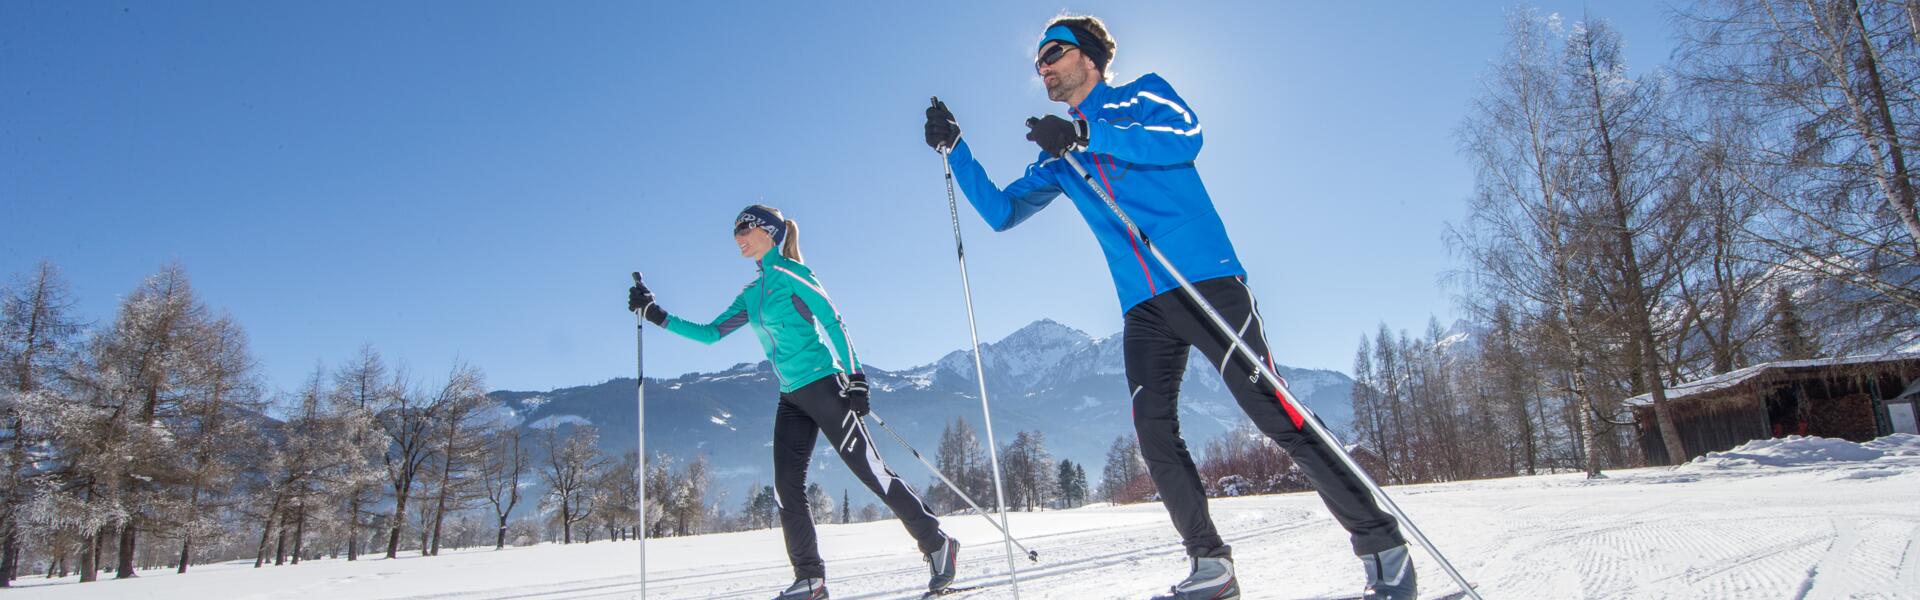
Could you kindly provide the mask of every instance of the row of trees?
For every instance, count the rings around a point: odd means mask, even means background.
[[[999,451],[1008,509],[1031,511],[1044,508],[1075,508],[1088,503],[1091,492],[1083,466],[1067,459],[1056,460],[1046,447],[1044,434],[1032,431],[1021,431]],[[995,500],[991,467],[987,454],[970,424],[963,418],[957,418],[943,428],[934,461],[939,470],[953,481],[967,496],[984,507],[993,507]],[[936,478],[927,483],[927,502],[939,512],[946,513],[968,508],[967,504],[956,491]]]
[[[1000,451],[1009,509],[1030,511],[1045,508],[1076,508],[1096,499],[1119,505],[1158,498],[1135,436],[1117,436],[1109,448],[1098,488],[1090,485],[1084,466],[1069,459],[1053,460],[1039,432],[1020,432]],[[1205,443],[1198,470],[1208,496],[1222,497],[1310,490],[1310,485],[1283,450],[1248,422]],[[935,463],[975,501],[991,507],[993,488],[987,456],[964,418],[957,418],[944,428]],[[928,484],[930,503],[941,513],[968,508],[964,500],[936,479]]]
[[[110,327],[88,327],[73,314],[74,299],[55,267],[45,263],[1,292],[0,361],[7,375],[0,393],[0,445],[8,458],[0,493],[6,581],[27,569],[92,581],[104,570],[123,578],[163,565],[184,572],[194,563],[251,558],[256,566],[296,564],[319,557],[395,556],[410,551],[432,556],[449,547],[624,539],[641,534],[658,537],[778,526],[771,487],[755,484],[734,514],[723,491],[715,496],[705,457],[683,462],[664,453],[652,456],[645,475],[647,524],[636,517],[638,454],[608,456],[591,426],[526,429],[485,392],[484,374],[472,365],[454,365],[442,379],[423,385],[368,346],[333,368],[318,367],[291,392],[273,391],[260,379],[242,327],[201,302],[180,265],[168,265],[127,296]],[[1082,506],[1094,496],[1083,465],[1053,457],[1039,432],[1020,432],[1000,451],[1009,500],[1017,510]],[[958,419],[943,433],[938,462],[977,501],[992,498],[990,467],[970,425]],[[1120,437],[1107,473],[1100,495],[1110,501],[1135,501],[1153,493],[1130,437]],[[816,483],[807,490],[817,522],[859,522],[887,517],[872,501],[856,509],[848,489],[837,501]],[[932,483],[930,501],[944,512],[965,506],[951,488]]]
[[[56,267],[44,263],[0,291],[0,453],[0,585],[29,570],[92,581],[105,569],[121,579],[161,564],[185,572],[192,563],[252,557],[256,566],[287,564],[319,556],[397,555],[410,550],[433,556],[449,545],[528,543],[545,538],[571,543],[586,522],[616,538],[636,531],[637,455],[611,462],[604,454],[591,427],[526,430],[485,393],[483,373],[472,365],[456,365],[434,384],[422,384],[366,346],[333,370],[318,367],[294,392],[273,392],[261,381],[242,326],[200,301],[182,267],[169,264],[126,296],[111,323],[93,328],[74,315],[75,299]],[[700,525],[705,463],[701,458],[676,471],[665,456],[656,461],[648,496],[657,533],[689,534]],[[515,519],[516,508],[537,499],[537,514]],[[533,487],[546,490],[538,499],[522,496]]]
[[[1465,261],[1455,277],[1480,346],[1473,352],[1450,351],[1437,325],[1417,339],[1382,328],[1355,353],[1357,438],[1386,459],[1389,481],[1429,481],[1575,468],[1597,477],[1606,466],[1686,460],[1665,390],[1673,384],[1768,361],[1889,350],[1910,345],[1920,334],[1920,227],[1910,160],[1920,129],[1920,4],[1872,0],[1706,0],[1679,12],[1673,20],[1681,42],[1672,69],[1630,73],[1619,34],[1601,20],[1572,23],[1525,8],[1509,14],[1507,48],[1487,72],[1460,137],[1478,176],[1470,216],[1448,228],[1448,243]],[[1641,457],[1620,400],[1649,397],[1660,444]]]

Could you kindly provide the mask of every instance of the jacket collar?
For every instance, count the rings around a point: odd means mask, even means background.
[[[768,266],[777,266],[789,262],[780,252],[779,246],[772,247],[756,261],[756,267],[763,272]]]
[[[1071,111],[1080,116],[1084,116],[1101,106],[1112,93],[1113,89],[1105,80],[1096,83],[1096,85],[1080,103]]]

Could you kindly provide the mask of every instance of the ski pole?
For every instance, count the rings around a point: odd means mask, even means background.
[[[1207,300],[1199,294],[1172,263],[1131,219],[1115,200],[1069,152],[1061,156],[1124,225],[1127,229],[1172,277],[1222,334],[1235,341],[1234,348],[1255,367],[1264,380],[1284,397],[1284,401],[1305,415],[1304,421],[1308,428],[1333,450],[1333,454],[1369,489],[1382,506],[1386,507],[1461,588],[1467,595],[1477,600],[1482,598],[1417,526],[1367,473],[1356,462],[1332,433],[1324,428],[1310,408],[1298,401],[1269,367],[1253,352],[1249,346]]]
[[[1001,529],[1005,542],[1011,589],[1016,600],[1019,596],[1016,562],[1013,557],[1013,540],[1007,518],[1003,483],[993,431],[982,357],[978,340],[976,321],[971,299],[970,284],[967,271],[951,165],[947,159],[951,148],[942,145],[939,149],[945,171],[946,187],[961,277],[976,371],[976,377],[979,387],[997,504],[997,510],[1003,525]],[[930,100],[935,105],[940,104],[936,96]]]
[[[1025,552],[1030,561],[1038,562],[1038,552],[1029,549],[1012,536],[1002,524],[986,513],[985,509],[972,499],[957,485],[894,430],[876,413],[869,411],[867,416],[872,418],[902,446],[924,465],[964,501],[998,529],[1015,545]]]
[[[634,476],[638,487],[637,514],[639,518],[639,531],[637,537],[639,542],[641,587],[640,598],[645,599],[647,583],[646,562],[646,537],[647,533],[645,468],[647,457],[645,453],[644,434],[644,363],[643,346],[645,318],[643,308],[634,311],[636,318],[636,366],[637,390],[636,395],[638,468]],[[639,272],[635,272],[631,274],[636,285],[642,284],[642,277]]]

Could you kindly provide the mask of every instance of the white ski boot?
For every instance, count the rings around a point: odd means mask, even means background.
[[[827,600],[829,596],[824,579],[816,578],[798,579],[773,600]]]
[[[1172,587],[1167,594],[1156,596],[1152,600],[1236,600],[1241,597],[1231,557],[1207,558],[1195,557],[1190,559],[1192,566],[1191,573],[1186,579]]]
[[[1366,572],[1368,584],[1363,596],[1363,600],[1418,600],[1417,579],[1406,544],[1380,552],[1361,556]]]
[[[949,536],[945,536],[941,549],[923,556],[930,566],[930,580],[928,586],[929,591],[937,592],[947,589],[954,581],[957,564],[957,556],[960,544],[955,539]]]

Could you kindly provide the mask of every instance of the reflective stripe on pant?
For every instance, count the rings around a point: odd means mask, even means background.
[[[1231,555],[1212,522],[1200,476],[1178,427],[1177,399],[1190,348],[1197,348],[1220,373],[1230,392],[1258,429],[1279,444],[1306,475],[1336,519],[1349,531],[1355,554],[1369,554],[1404,544],[1393,517],[1381,510],[1358,479],[1319,437],[1300,428],[1301,418],[1234,348],[1235,340],[1222,334],[1182,289],[1165,291],[1127,311],[1123,336],[1126,373],[1133,399],[1134,421],[1142,453],[1151,476],[1190,556],[1223,557]],[[1236,277],[1200,281],[1193,286],[1271,367],[1260,317],[1250,290]]]
[[[853,416],[840,392],[842,383],[839,377],[826,377],[780,396],[773,436],[774,484],[784,537],[796,579],[825,577],[823,562],[819,556],[815,530],[805,492],[807,472],[818,434],[824,434],[851,472],[893,511],[926,554],[938,550],[944,540],[936,517],[910,487],[885,465],[873,446],[863,421]]]

